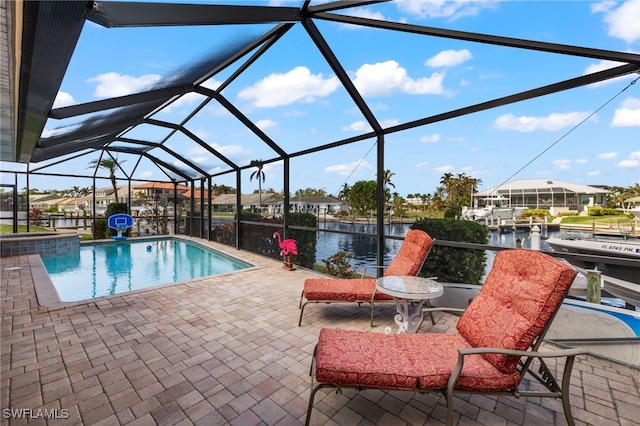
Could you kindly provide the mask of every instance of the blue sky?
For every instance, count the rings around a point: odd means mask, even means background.
[[[433,193],[444,173],[462,173],[481,180],[480,190],[516,179],[549,178],[573,183],[630,186],[640,182],[640,83],[628,87],[638,74],[388,135],[385,150],[385,167],[394,173],[392,181],[398,194]],[[536,52],[316,21],[318,27],[383,128],[616,66],[604,61]],[[331,69],[299,24],[221,93],[287,152],[293,152],[368,132],[370,128],[338,81]],[[407,23],[626,52],[640,53],[640,1],[423,1],[405,0],[345,10],[341,13]],[[180,67],[224,47],[232,38],[249,40],[272,27],[268,25],[224,27],[103,28],[87,21],[54,106],[64,106],[138,92],[180,71]],[[291,160],[291,191],[312,186],[336,194],[343,185],[376,178],[375,140],[367,140]],[[273,158],[277,155],[213,101],[185,125],[192,132],[236,163],[246,165],[252,160]],[[183,135],[170,138],[165,145],[180,152],[206,170],[215,173],[229,168]],[[182,120],[203,97],[190,93],[158,113],[155,118],[174,122]],[[121,154],[124,169],[138,179],[167,179],[151,163]],[[29,185],[40,190],[92,185],[90,180],[33,176]],[[86,165],[99,155],[95,153],[44,169],[56,173],[87,173]],[[266,181],[263,187],[282,190],[283,164],[278,162],[265,166]],[[160,140],[167,132],[147,125],[124,136]],[[242,189],[245,194],[258,188],[255,180],[249,181],[250,169],[242,175]],[[203,85],[214,88],[236,69],[235,65]],[[57,127],[71,125],[73,121],[48,121],[44,135],[54,133]],[[234,174],[215,178],[214,183],[236,186]],[[300,3],[283,1],[260,4],[293,6]],[[110,182],[99,180],[96,186],[108,186]]]

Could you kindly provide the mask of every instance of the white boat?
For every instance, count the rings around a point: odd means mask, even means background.
[[[493,197],[489,198],[480,199],[482,205],[474,208],[463,207],[461,215],[462,219],[469,220],[500,224],[504,221],[514,221],[528,208],[524,207],[512,207],[508,206],[509,199],[502,197]]]
[[[640,306],[640,241],[634,240],[592,239],[571,239],[547,238],[546,242],[557,252],[578,255],[566,257],[566,261],[582,271],[598,269],[602,274],[604,285],[603,291],[634,306]]]

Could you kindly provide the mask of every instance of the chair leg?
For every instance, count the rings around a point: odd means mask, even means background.
[[[313,404],[317,391],[324,387],[331,386],[329,385],[319,384],[312,388],[309,400],[308,408],[305,421],[305,426],[308,426],[310,422],[311,414],[313,408]]]
[[[299,305],[299,309],[303,308],[302,307],[303,300],[304,296],[304,288],[303,290],[300,297]]]
[[[300,328],[301,324],[302,318],[305,306],[309,303],[311,303],[308,301],[303,304],[301,304],[300,310],[299,321],[298,325]]]
[[[370,326],[373,327],[374,327],[374,302],[372,298],[371,303],[370,322]]]
[[[453,399],[453,393],[451,392],[447,392],[446,394],[447,406],[447,416],[446,425],[448,426],[452,426],[453,424],[453,420],[454,412],[453,408],[454,404]]]
[[[571,373],[574,361],[574,357],[567,357],[563,373],[562,384],[562,398],[563,408],[566,420],[569,426],[574,426],[575,424],[574,420],[572,416],[571,408],[569,398],[570,394],[569,389],[570,385]]]

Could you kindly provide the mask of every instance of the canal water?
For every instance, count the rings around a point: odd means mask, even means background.
[[[376,237],[357,236],[324,232],[318,232],[316,260],[322,264],[322,260],[340,251],[350,252],[356,254],[352,263],[355,266],[375,264],[377,260]],[[516,247],[518,239],[522,244],[522,248],[530,248],[529,231],[524,229],[516,231],[490,231],[488,245],[511,248]],[[356,224],[333,222],[319,223],[319,228],[330,230],[375,234],[377,226],[373,224]],[[544,237],[560,237],[587,238],[592,235],[588,232],[572,231],[542,230],[540,234]],[[386,239],[383,256],[386,265],[395,257],[403,241]],[[385,235],[402,237],[407,233],[411,226],[410,224],[386,224],[385,229]],[[540,246],[542,251],[554,251],[543,239]],[[489,267],[495,252],[487,251]]]

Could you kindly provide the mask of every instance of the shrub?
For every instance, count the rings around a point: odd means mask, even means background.
[[[486,254],[484,250],[467,249],[434,245],[419,275],[427,277],[436,276],[442,282],[480,284],[486,268]],[[412,229],[419,229],[423,230],[436,240],[442,240],[484,244],[488,243],[488,230],[483,226],[475,222],[451,219],[422,219],[412,224]]]
[[[532,217],[537,217],[542,218],[547,217],[551,217],[551,214],[549,210],[543,209],[527,209],[522,213],[521,217],[525,218]]]
[[[93,239],[104,239],[107,233],[107,231],[111,231],[107,226],[107,220],[103,218],[96,218],[92,224],[92,229]]]
[[[352,266],[350,262],[355,256],[354,253],[342,251],[339,251],[328,258],[329,259],[322,259],[325,264],[325,272],[329,275],[341,278],[353,278],[357,275],[357,271]]]
[[[42,222],[41,223],[42,215],[43,213],[41,209],[33,207],[34,208],[31,208],[28,214],[30,220],[33,225],[40,226]]]
[[[456,209],[452,208],[447,208],[444,213],[444,218],[448,218],[452,219],[456,217],[457,213]]]
[[[576,211],[566,211],[564,212],[560,212],[558,213],[558,217],[564,217],[575,216],[579,216],[579,213]]]
[[[227,245],[234,246],[235,244],[235,224],[219,224],[212,226],[211,233],[210,240]]]
[[[283,220],[272,218],[264,218],[258,214],[242,212],[241,221],[247,221],[258,222],[259,224],[242,224],[240,235],[240,248],[256,253],[276,259],[281,259],[280,250],[276,240],[272,237],[275,231],[280,232],[280,226],[266,226],[260,224],[265,224],[281,225]],[[312,231],[298,230],[292,229],[288,238],[295,239],[298,251],[298,255],[294,257],[294,263],[301,266],[312,269],[315,265],[316,247],[316,232]],[[310,213],[291,213],[289,219],[289,224],[293,226],[301,226],[315,228],[317,227],[317,220],[316,216]]]
[[[309,231],[292,229],[290,232],[290,238],[296,240],[298,250],[298,254],[294,259],[295,263],[307,268],[311,269],[315,266],[316,254],[317,231]],[[318,225],[316,216],[310,213],[302,213],[299,212],[290,214],[290,225],[295,226],[302,226],[312,228],[316,228]]]
[[[624,213],[620,210],[618,210],[614,208],[605,208],[593,206],[589,206],[591,207],[588,207],[588,216],[599,216],[618,215]]]

